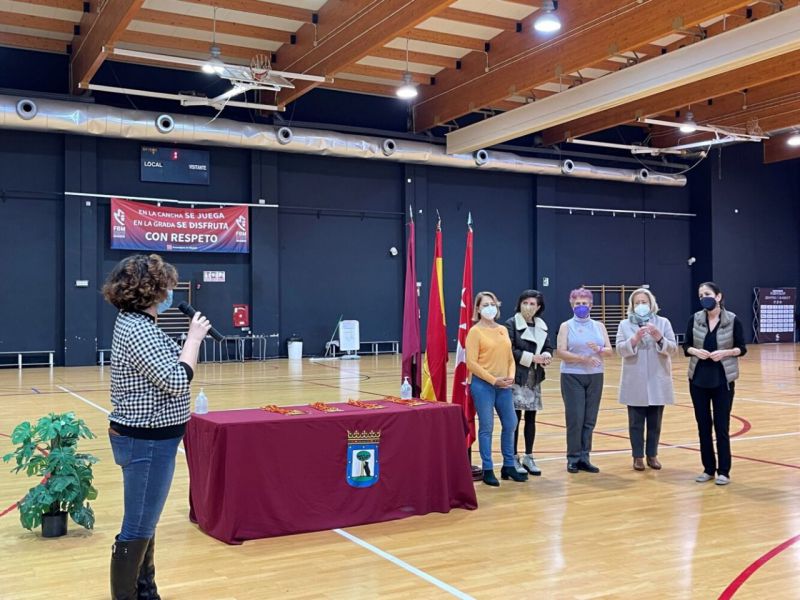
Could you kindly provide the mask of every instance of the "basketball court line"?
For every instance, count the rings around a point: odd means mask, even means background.
[[[457,598],[464,600],[475,600],[471,596],[419,569],[342,529],[333,529],[332,531],[416,576],[439,588]],[[784,543],[763,556],[741,573],[723,593],[720,598],[731,598],[741,585],[761,566],[776,555],[797,541],[799,536]],[[761,440],[800,435],[799,432],[787,432],[757,436],[737,437],[731,439],[731,443],[747,440]],[[56,387],[98,410],[108,415],[110,411],[85,398],[63,386],[57,385]],[[695,450],[690,446],[697,446],[700,442],[689,442],[681,444],[663,444],[665,449],[680,448]],[[627,454],[629,449],[614,451],[596,451],[595,455]],[[564,456],[539,459],[539,462],[545,462],[565,460]],[[781,463],[774,463],[746,457],[736,457],[783,466],[800,467]],[[15,505],[5,510],[3,514],[11,511]],[[178,450],[185,454],[185,450],[179,446]],[[616,437],[624,437],[611,434],[607,434]]]
[[[332,531],[358,545],[364,548],[416,576],[426,581],[457,598],[464,600],[475,600],[473,597],[442,581],[411,565],[389,553],[384,551],[352,534],[341,529],[333,529]]]
[[[341,529],[333,529],[334,532],[396,565],[430,583],[455,597],[464,600],[474,600],[474,598],[396,557],[380,549]],[[56,387],[107,415],[111,412],[104,408],[61,385],[57,385]],[[179,446],[178,450],[185,454],[185,450]]]
[[[750,577],[754,573],[770,560],[796,543],[800,540],[800,534],[785,541],[772,549],[757,559],[741,572],[722,593],[717,600],[729,600]]]

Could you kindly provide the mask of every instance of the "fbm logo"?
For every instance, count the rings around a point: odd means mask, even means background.
[[[240,216],[236,218],[235,223],[237,227],[237,231],[235,232],[236,242],[239,243],[247,243],[247,229],[246,225],[247,221],[244,216]]]
[[[113,238],[126,238],[125,215],[123,209],[117,209],[113,214],[114,220],[116,224],[113,224]]]
[[[382,431],[348,431],[347,464],[346,478],[349,485],[353,487],[369,487],[375,484],[379,478],[379,454],[378,447]]]

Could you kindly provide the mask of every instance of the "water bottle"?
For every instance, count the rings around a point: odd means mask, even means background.
[[[400,391],[400,399],[411,399],[413,391],[411,385],[408,380],[408,377],[406,376],[401,386]]]
[[[208,411],[208,402],[207,397],[204,392],[202,386],[195,400],[195,414],[206,414]]]

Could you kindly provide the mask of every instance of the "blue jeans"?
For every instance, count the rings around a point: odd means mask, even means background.
[[[182,437],[160,440],[149,440],[109,434],[115,463],[122,468],[124,488],[124,513],[121,531],[118,537],[119,541],[128,541],[153,537],[170,488],[174,472],[177,449]]]
[[[513,405],[512,392],[510,388],[501,389],[494,386],[473,375],[470,388],[479,422],[478,438],[483,470],[493,470],[492,453],[492,437],[494,421],[494,410],[496,410],[501,422],[501,451],[503,458],[503,466],[514,467],[513,442],[514,432],[517,424],[517,420]]]

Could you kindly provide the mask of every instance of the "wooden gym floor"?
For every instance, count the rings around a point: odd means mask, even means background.
[[[692,480],[701,470],[695,425],[685,379],[686,359],[675,359],[676,405],[665,410],[660,457],[665,469],[640,473],[632,470],[625,409],[616,402],[620,359],[608,360],[603,401],[594,440],[593,461],[603,470],[599,475],[566,473],[563,405],[558,390],[558,364],[550,366],[544,388],[544,410],[539,413],[535,451],[544,474],[525,483],[503,482],[498,490],[476,483],[480,509],[431,515],[366,526],[248,542],[231,547],[206,536],[188,521],[188,474],[183,454],[179,454],[174,483],[157,532],[157,580],[163,599],[371,598],[581,599],[800,598],[800,378],[797,345],[752,346],[742,365],[731,422],[734,458],[731,485],[697,484]],[[91,533],[71,523],[68,536],[50,541],[21,528],[15,509],[0,516],[0,599],[107,598],[109,550],[122,518],[122,477],[112,458],[106,432],[108,367],[0,370],[0,455],[11,450],[9,435],[16,423],[53,411],[76,411],[99,436],[81,446],[102,460],[96,467],[96,527]],[[205,387],[211,410],[372,397],[398,393],[399,355],[348,361],[290,363],[286,360],[200,365],[193,388]],[[0,466],[0,514],[36,482],[10,472],[5,463]],[[499,423],[494,446],[499,463]]]

